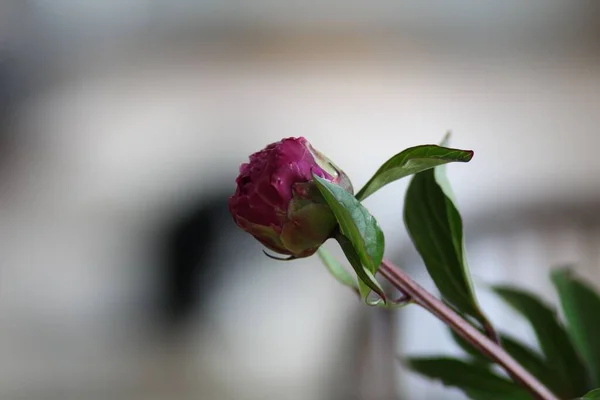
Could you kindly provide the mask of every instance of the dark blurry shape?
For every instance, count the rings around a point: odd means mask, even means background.
[[[18,105],[19,100],[23,99],[25,95],[24,89],[21,84],[22,82],[18,75],[18,64],[10,57],[10,53],[5,51],[0,53],[0,171],[4,171],[8,157],[11,153],[10,148],[10,141],[11,133],[10,131],[12,116]]]
[[[27,107],[26,103],[33,99],[40,93],[54,84],[57,70],[56,66],[59,61],[57,47],[49,41],[52,36],[38,10],[36,2],[25,0],[6,0],[0,2],[0,172],[6,174],[8,165],[15,156],[20,140],[31,132],[24,132],[16,133],[16,127],[19,113]]]
[[[164,253],[164,257],[158,274],[160,318],[167,329],[176,329],[185,324],[193,313],[202,311],[202,307],[213,292],[212,285],[219,271],[215,246],[218,241],[223,239],[226,231],[230,231],[228,224],[232,224],[227,209],[227,195],[223,194],[212,198],[199,200],[193,207],[185,209],[182,213],[174,217],[164,228],[160,236]]]
[[[0,54],[0,122],[5,122],[14,94],[15,81],[13,76],[14,74],[14,69],[9,60],[6,54]]]

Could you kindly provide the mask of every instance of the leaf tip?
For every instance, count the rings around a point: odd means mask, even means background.
[[[474,151],[472,150],[467,150],[463,153],[465,153],[463,159],[464,162],[470,162],[474,155]]]
[[[552,270],[550,276],[551,274],[551,278],[561,277],[572,278],[576,275],[574,273],[571,268],[567,266],[562,266],[564,267],[559,267]]]

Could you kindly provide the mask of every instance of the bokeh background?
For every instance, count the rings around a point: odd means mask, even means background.
[[[359,188],[385,159],[408,146],[438,142],[451,129],[454,147],[475,149],[473,162],[447,168],[464,218],[468,257],[482,303],[496,324],[534,344],[530,329],[484,290],[484,283],[506,281],[535,291],[551,302],[555,298],[546,276],[551,267],[572,263],[592,284],[600,284],[600,23],[600,5],[591,1],[397,1],[89,0],[1,0],[0,5],[0,398],[29,400],[156,399],[248,400],[286,399],[464,399],[463,394],[422,379],[401,368],[397,356],[459,353],[442,324],[413,306],[393,313],[362,306],[352,293],[339,286],[313,258],[282,264],[263,257],[261,246],[235,227],[225,206],[240,164],[249,154],[282,137],[303,135],[344,169]],[[401,213],[406,182],[398,182],[365,201],[386,232],[386,254],[425,286],[434,289],[403,228]]]

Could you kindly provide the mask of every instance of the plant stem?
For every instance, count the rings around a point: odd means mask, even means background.
[[[511,377],[525,388],[539,400],[560,400],[554,394],[518,363],[499,345],[483,334],[449,307],[415,282],[403,271],[398,267],[384,259],[378,271],[391,283],[414,302],[424,308],[438,318],[482,353],[506,370]]]
[[[488,319],[484,316],[483,319],[483,323],[482,321],[483,328],[489,338],[495,343],[501,346],[501,341],[499,336],[495,329]]]

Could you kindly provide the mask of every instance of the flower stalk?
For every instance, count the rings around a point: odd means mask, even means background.
[[[398,289],[411,301],[427,310],[482,353],[503,368],[514,380],[520,384],[539,400],[560,400],[554,394],[518,363],[499,345],[483,334],[460,316],[453,310],[414,281],[403,271],[384,258],[379,271],[390,283]]]

